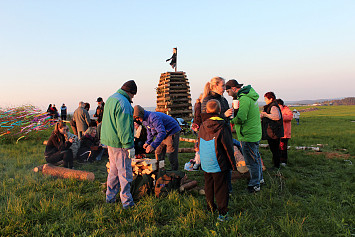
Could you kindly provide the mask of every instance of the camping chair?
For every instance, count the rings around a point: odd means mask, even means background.
[[[180,126],[181,130],[181,134],[187,134],[191,133],[190,127],[189,127],[188,123],[183,120],[185,119],[180,118],[176,118],[176,119]]]

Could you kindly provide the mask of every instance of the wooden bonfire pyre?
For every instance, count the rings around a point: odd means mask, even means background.
[[[187,78],[185,72],[179,71],[181,72],[167,72],[161,74],[159,83],[157,89],[157,106],[156,111],[164,113],[171,116],[175,118],[179,117],[185,120],[189,120],[193,117],[192,113],[192,109],[190,89],[189,83]]]

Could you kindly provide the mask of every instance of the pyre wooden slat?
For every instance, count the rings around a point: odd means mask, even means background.
[[[179,117],[185,120],[189,121],[192,117],[192,109],[190,89],[188,79],[185,72],[167,72],[161,74],[157,89],[157,107],[156,111],[165,113],[172,116],[176,118]]]

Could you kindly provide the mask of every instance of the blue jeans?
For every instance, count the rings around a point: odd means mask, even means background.
[[[237,147],[241,152],[241,143],[237,140],[233,138],[233,145],[236,146],[237,146]]]
[[[107,178],[106,202],[111,203],[116,202],[116,195],[120,192],[120,197],[122,204],[125,209],[130,207],[134,205],[133,197],[130,192],[131,183],[133,180],[133,174],[131,164],[131,160],[128,155],[128,150],[123,148],[116,148],[108,146],[108,150],[110,163],[110,171]]]
[[[262,166],[261,160],[259,152],[259,142],[241,142],[242,152],[247,166],[249,170],[250,176],[250,180],[248,186],[259,186],[260,184],[260,180],[263,179]]]

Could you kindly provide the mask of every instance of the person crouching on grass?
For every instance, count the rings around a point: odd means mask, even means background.
[[[51,135],[47,143],[45,150],[45,156],[46,162],[53,164],[55,164],[62,160],[64,161],[64,167],[67,168],[73,168],[73,154],[72,150],[69,149],[73,142],[74,142],[74,138],[69,138],[67,142],[64,135],[69,131],[69,128],[64,124],[65,123],[61,121],[56,123],[54,130]]]
[[[204,172],[205,186],[205,194],[208,207],[212,212],[218,209],[219,215],[217,219],[219,221],[226,221],[229,219],[228,214],[228,204],[229,198],[227,180],[227,174],[231,169],[236,170],[236,163],[234,155],[232,136],[230,127],[224,119],[220,117],[221,107],[219,101],[212,99],[207,102],[206,109],[207,114],[206,119],[202,124],[199,133],[198,138],[200,154],[201,166]],[[214,201],[214,196],[217,203],[217,207]]]

